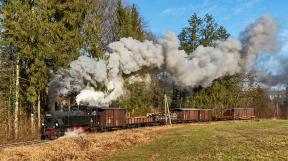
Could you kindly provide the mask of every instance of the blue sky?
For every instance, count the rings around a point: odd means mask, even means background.
[[[239,33],[244,30],[247,25],[252,22],[258,17],[264,14],[270,13],[274,17],[278,20],[280,27],[279,38],[283,43],[282,53],[284,52],[288,52],[288,0],[226,0],[202,0],[204,1],[196,0],[124,0],[124,3],[129,4],[136,4],[136,5],[140,11],[140,13],[144,18],[150,30],[158,35],[162,35],[168,31],[173,31],[178,34],[182,28],[188,25],[187,21],[191,15],[195,12],[199,15],[202,16],[207,13],[212,14],[218,23],[219,24],[224,26],[233,37],[239,37]]]
[[[288,0],[279,0],[275,1],[271,0],[202,0],[204,1],[196,0],[124,0],[125,3],[132,4],[132,3],[136,4],[139,9],[141,14],[146,21],[150,29],[154,32],[158,34],[162,34],[168,31],[173,31],[179,33],[183,27],[188,25],[187,21],[194,11],[202,17],[206,13],[212,14],[218,23],[224,26],[234,37],[238,36],[239,32],[243,30],[247,24],[251,23],[258,17],[262,15],[267,13],[271,13],[281,24],[283,28],[288,28],[288,18],[287,14],[288,8]]]

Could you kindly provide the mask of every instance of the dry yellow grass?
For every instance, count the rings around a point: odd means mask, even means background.
[[[99,160],[105,158],[116,150],[123,149],[138,143],[142,143],[150,141],[156,138],[158,136],[150,134],[159,130],[178,127],[184,125],[174,125],[173,127],[169,126],[154,127],[150,127],[124,130],[111,132],[91,134],[86,136],[66,138],[60,139],[43,144],[39,145],[34,145],[18,147],[0,150],[0,160],[17,160],[31,160],[35,161],[42,160],[77,160],[81,161],[90,160]]]

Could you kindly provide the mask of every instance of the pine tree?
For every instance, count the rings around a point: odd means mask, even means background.
[[[178,37],[180,41],[180,43],[181,49],[182,49],[189,53],[194,51],[200,44],[200,28],[202,23],[202,19],[197,16],[195,12],[188,21],[190,26],[191,27],[187,27],[182,30]]]

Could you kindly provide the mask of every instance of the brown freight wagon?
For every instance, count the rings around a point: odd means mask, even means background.
[[[233,119],[251,119],[255,117],[254,114],[254,108],[234,108],[227,110],[224,114],[224,116],[229,116]]]
[[[212,110],[210,109],[199,109],[199,113],[197,114],[199,114],[198,119],[199,117],[199,121],[208,121],[212,120]]]
[[[198,121],[199,119],[199,109],[195,109],[183,108],[178,108],[180,109],[176,109],[172,110],[177,114],[177,120],[180,122],[185,122]]]
[[[98,127],[103,128],[117,127],[121,126],[125,126],[126,121],[125,114],[126,110],[125,109],[117,108],[99,108],[97,112],[98,112],[96,116],[97,116],[98,126]]]

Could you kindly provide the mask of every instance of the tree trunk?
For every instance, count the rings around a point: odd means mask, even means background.
[[[9,95],[8,99],[7,112],[7,127],[8,125],[7,132],[7,138],[10,138],[11,130],[10,132],[11,128],[11,120],[10,122],[11,118],[10,113],[11,101],[11,97],[13,94],[12,90],[13,80],[10,75],[9,82]],[[14,77],[14,74],[11,75]]]
[[[10,138],[10,131],[11,127],[10,120],[10,94],[9,97],[7,109],[7,132],[6,136],[8,136],[5,138]]]
[[[40,103],[41,99],[40,101],[41,96],[40,98],[40,93],[39,91],[38,98],[37,110],[38,120],[38,127],[40,130],[41,126],[41,101]]]
[[[31,109],[30,119],[31,123],[31,131],[33,134],[34,130],[34,123],[35,125],[34,116],[34,106],[35,106],[33,102]]]
[[[17,140],[18,136],[18,121],[19,105],[19,85],[20,71],[19,64],[19,60],[17,57],[16,64],[16,77],[15,92],[15,104],[14,119],[14,123],[15,137]]]

